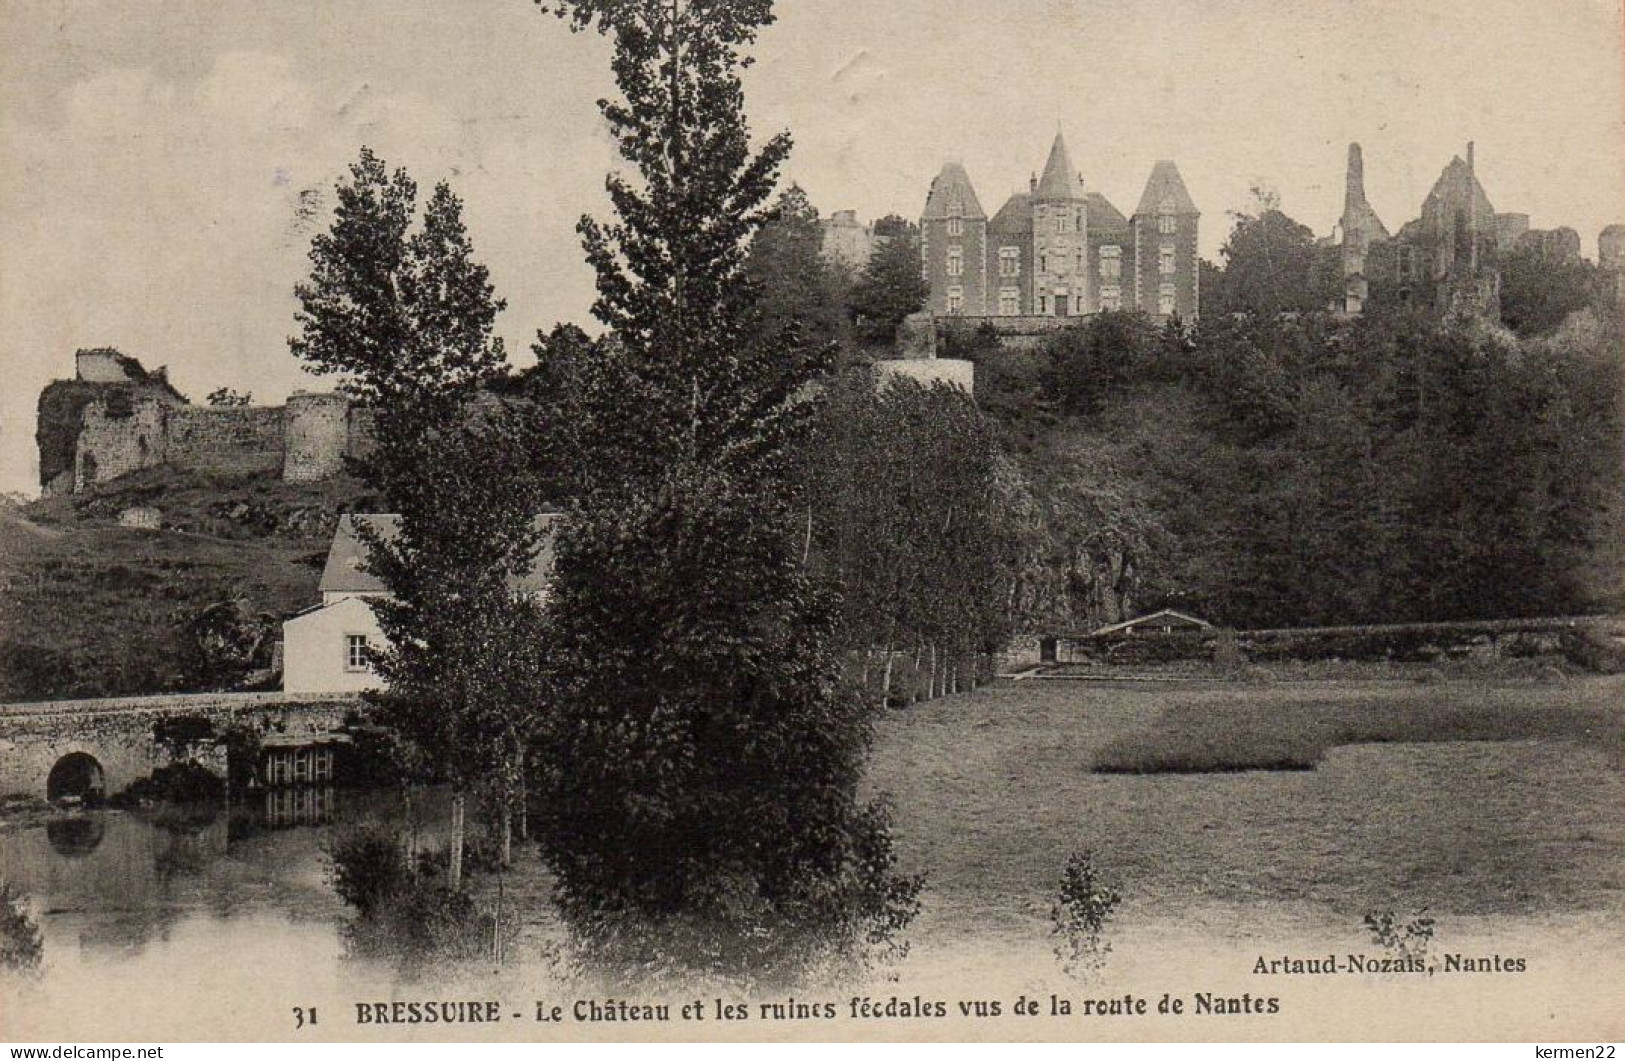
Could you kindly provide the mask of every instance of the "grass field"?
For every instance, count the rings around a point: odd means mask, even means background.
[[[1615,676],[1544,683],[1451,682],[1433,685],[1339,682],[1260,687],[1108,685],[1061,682],[1012,683],[887,714],[881,725],[870,778],[894,799],[902,866],[929,875],[918,932],[928,940],[1041,939],[1064,862],[1071,851],[1090,849],[1103,875],[1123,893],[1116,924],[1201,923],[1204,937],[1238,939],[1277,929],[1282,917],[1356,932],[1365,912],[1430,913],[1443,919],[1579,917],[1617,924],[1625,909],[1625,772],[1621,766],[1625,680]],[[1215,750],[1214,762],[1292,756],[1305,769],[1212,773],[1101,773],[1097,763],[1189,759]]]

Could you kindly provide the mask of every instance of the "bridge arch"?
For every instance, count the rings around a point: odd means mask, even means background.
[[[106,778],[102,764],[92,754],[76,750],[63,755],[56,760],[48,775],[46,783],[46,797],[49,802],[55,802],[67,798],[75,798],[87,802],[101,799],[106,796]]]

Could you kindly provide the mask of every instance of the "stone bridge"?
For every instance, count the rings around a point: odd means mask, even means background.
[[[334,732],[360,704],[356,696],[291,697],[283,692],[187,694],[0,705],[0,797],[24,796],[42,799],[114,795],[161,767],[182,761],[196,761],[221,774],[225,769],[225,748],[214,739],[185,740],[187,726],[172,727],[183,739],[159,739],[166,721],[205,719],[215,735],[232,728],[247,728],[266,744],[315,743]]]

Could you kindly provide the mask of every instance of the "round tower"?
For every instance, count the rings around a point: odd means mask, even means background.
[[[286,404],[286,448],[284,457],[283,478],[288,481],[304,482],[321,480],[335,476],[344,470],[344,460],[348,439],[348,401],[342,394],[298,392],[290,396]]]

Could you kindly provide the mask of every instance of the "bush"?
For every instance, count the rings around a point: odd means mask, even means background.
[[[396,830],[376,823],[367,823],[336,834],[326,845],[334,888],[340,899],[366,917],[384,901],[404,891],[414,874],[407,869],[402,838]]]
[[[1086,850],[1070,855],[1063,872],[1058,898],[1051,909],[1052,934],[1059,937],[1053,951],[1067,975],[1084,977],[1103,966],[1112,946],[1103,937],[1104,927],[1121,899],[1119,893],[1101,880],[1090,852]]]
[[[1565,659],[1589,672],[1607,675],[1625,673],[1625,646],[1602,631],[1591,627],[1563,631],[1559,640],[1560,649]]]
[[[0,972],[33,973],[41,967],[43,955],[43,941],[39,926],[27,909],[26,898],[10,881],[0,878]]]
[[[496,926],[494,916],[480,911],[469,893],[452,889],[444,881],[448,858],[444,850],[420,850],[409,867],[403,837],[397,829],[371,821],[336,834],[326,847],[335,893],[359,915],[346,930],[346,939],[355,954],[395,958],[407,962],[480,957],[490,951]],[[517,933],[517,920],[503,926],[509,939]]]
[[[127,806],[148,802],[158,802],[180,804],[201,804],[218,802],[226,793],[226,783],[209,769],[195,762],[183,762],[161,767],[148,776],[133,783],[111,801],[116,805]]]
[[[1428,947],[1434,935],[1435,922],[1433,918],[1423,916],[1424,910],[1408,921],[1400,922],[1398,915],[1391,911],[1367,913],[1363,919],[1363,924],[1371,934],[1373,942],[1402,958],[1420,961],[1425,959]]]

